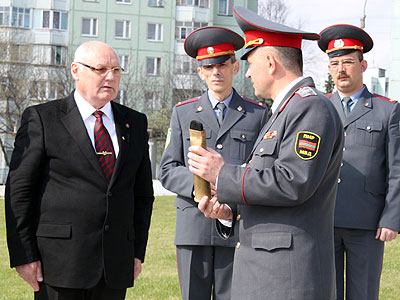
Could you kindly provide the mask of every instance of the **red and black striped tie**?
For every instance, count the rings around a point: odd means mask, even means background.
[[[115,163],[116,157],[115,159],[115,154],[112,142],[109,134],[106,128],[103,123],[102,115],[105,114],[101,111],[96,111],[92,114],[96,117],[96,121],[94,127],[94,134],[96,153],[100,164],[102,168],[106,178],[109,183],[110,181]]]

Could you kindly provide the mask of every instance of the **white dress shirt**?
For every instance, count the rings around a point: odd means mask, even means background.
[[[94,136],[94,128],[96,117],[92,115],[97,109],[92,106],[81,96],[76,89],[74,93],[74,98],[77,105],[79,111],[83,120],[89,137],[92,143],[94,150],[96,151],[95,147]],[[110,102],[109,102],[99,110],[104,113],[102,117],[104,126],[105,126],[111,138],[116,158],[117,158],[119,151],[119,146],[115,128],[114,118]]]

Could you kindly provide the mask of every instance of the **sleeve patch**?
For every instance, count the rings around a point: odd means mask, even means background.
[[[297,135],[295,145],[295,151],[298,156],[303,160],[309,160],[313,159],[317,155],[319,148],[321,138],[316,134],[311,132],[305,131],[300,131]]]

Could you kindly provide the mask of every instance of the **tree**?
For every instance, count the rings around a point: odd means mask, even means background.
[[[329,72],[327,80],[326,80],[324,85],[325,91],[323,91],[327,94],[332,93],[334,89],[335,85],[331,74]]]

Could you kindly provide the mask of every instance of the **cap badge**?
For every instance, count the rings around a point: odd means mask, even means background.
[[[214,54],[215,52],[214,48],[212,47],[208,47],[207,49],[207,53],[210,54]]]
[[[334,46],[336,48],[342,48],[344,45],[344,41],[341,39],[337,39],[336,41],[335,39]]]

